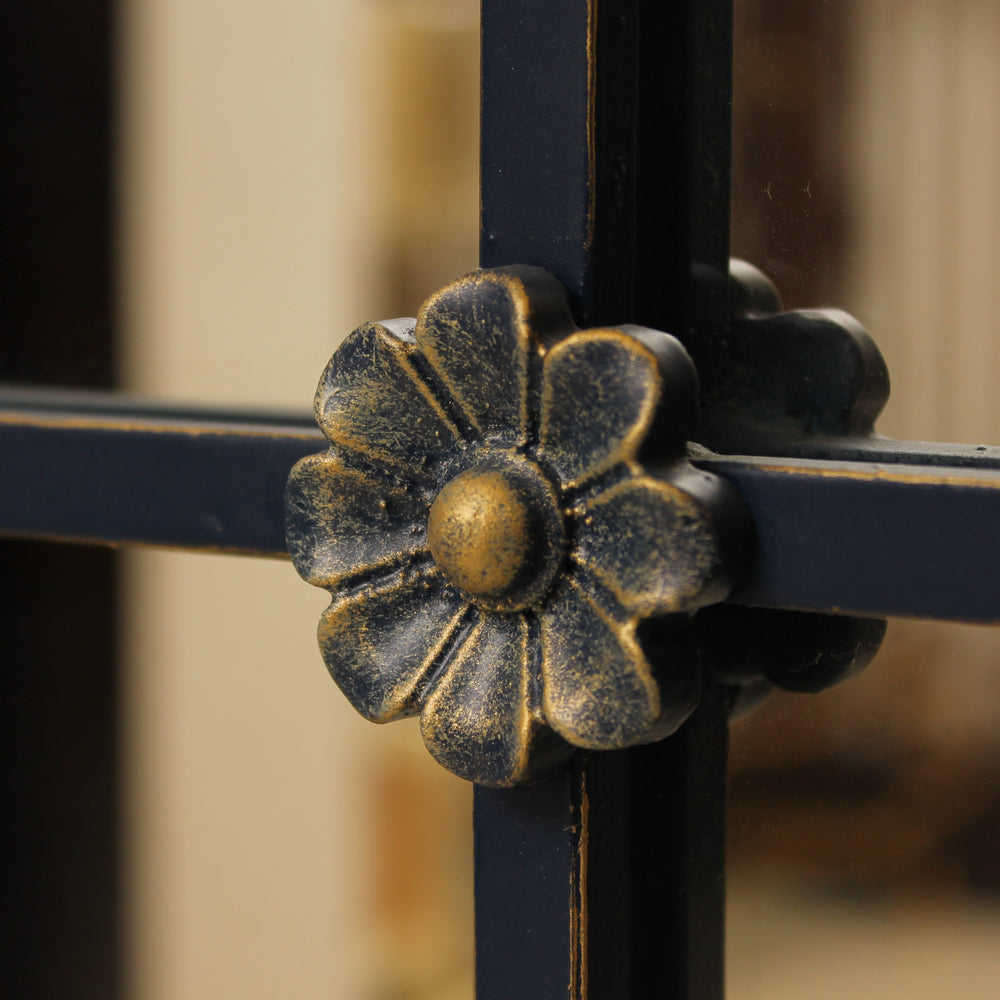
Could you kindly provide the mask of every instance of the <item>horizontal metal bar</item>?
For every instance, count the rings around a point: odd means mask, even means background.
[[[988,623],[1000,622],[1000,471],[992,468],[959,467],[817,460],[718,457],[696,463],[729,479],[749,506],[756,526],[757,552],[751,577],[731,598],[736,604]]]
[[[283,497],[286,475],[299,457],[322,450],[327,444],[307,414],[251,415],[162,407],[99,394],[0,392],[0,533],[116,545],[135,544],[284,556]],[[877,461],[701,456],[697,463],[731,480],[749,506],[757,529],[757,555],[752,575],[732,599],[750,605],[1000,623],[1000,476],[995,449],[880,441]],[[906,464],[917,454],[924,464]]]
[[[284,487],[290,468],[302,456],[322,450],[327,444],[308,416],[240,415],[136,403],[109,394],[13,392],[0,393],[0,534],[116,545],[136,544],[286,557],[283,523]]]

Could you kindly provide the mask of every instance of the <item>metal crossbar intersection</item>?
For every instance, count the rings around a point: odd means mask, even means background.
[[[727,271],[731,13],[725,0],[608,0],[483,0],[482,265],[525,263],[546,267],[569,288],[578,322],[589,325],[634,320],[684,337],[728,320],[728,303],[709,276]],[[692,719],[662,744],[604,755],[583,755],[561,776],[515,791],[476,790],[477,994],[481,1000],[506,998],[719,997],[722,991],[723,857],[726,697],[710,687]],[[751,510],[758,533],[754,570],[732,600],[749,606],[1000,621],[1000,541],[994,528],[1000,507],[1000,456],[993,450],[866,439],[789,443],[765,456],[701,455],[699,462],[734,483]],[[9,393],[0,397],[0,446],[7,484],[0,498],[0,531],[16,536],[283,555],[282,496],[289,467],[324,443],[306,418],[163,411],[102,397]]]

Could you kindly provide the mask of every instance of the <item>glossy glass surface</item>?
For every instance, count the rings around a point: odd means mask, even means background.
[[[998,286],[990,270],[1000,248],[1000,124],[995,111],[1000,92],[1000,9],[973,0],[836,4],[737,0],[733,253],[759,264],[776,281],[788,307],[839,306],[859,316],[886,356],[894,390],[878,428],[892,436],[980,443],[1000,440],[1000,410],[996,394]],[[731,730],[729,993],[730,998],[934,996],[992,997],[1000,980],[1000,873],[994,844],[1000,824],[997,753],[1000,736],[1000,631],[893,620],[883,650],[865,674],[819,696],[779,695]]]

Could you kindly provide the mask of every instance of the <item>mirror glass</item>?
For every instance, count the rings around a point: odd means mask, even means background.
[[[857,315],[879,344],[888,362],[893,392],[878,429],[900,438],[995,443],[1000,439],[1000,402],[993,383],[1000,359],[997,332],[1000,287],[990,270],[1000,248],[1000,61],[1000,7],[975,0],[874,1],[839,4],[796,0],[737,0],[734,125],[733,253],[757,264],[774,279],[788,308],[837,306]],[[992,997],[1000,980],[1000,766],[1000,629],[893,620],[884,648],[865,673],[820,696],[779,695],[731,729],[729,995],[736,1000],[905,996]]]

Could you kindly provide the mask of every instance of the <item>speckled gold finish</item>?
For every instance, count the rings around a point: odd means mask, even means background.
[[[531,528],[532,514],[530,503],[503,473],[490,469],[470,469],[462,473],[444,487],[431,506],[428,523],[428,540],[431,553],[437,565],[448,579],[472,595],[493,598],[508,594],[531,569],[534,539]]]
[[[424,303],[417,320],[365,325],[352,334],[331,361],[316,393],[316,418],[331,444],[329,452],[300,461],[289,479],[287,533],[290,553],[301,576],[333,595],[318,632],[329,671],[358,710],[375,722],[419,714],[424,743],[445,767],[476,782],[503,787],[539,777],[565,761],[575,748],[613,749],[658,739],[675,730],[698,702],[699,674],[694,658],[665,656],[689,611],[726,597],[749,556],[749,528],[740,503],[723,480],[688,464],[685,443],[696,412],[696,374],[682,346],[666,333],[632,326],[582,331],[574,328],[562,286],[540,269],[521,267],[475,272],[449,285]]]
[[[496,610],[516,610],[529,606],[546,590],[558,568],[565,541],[554,489],[538,468],[526,462],[511,462],[509,468],[473,467],[460,473],[443,487],[431,505],[428,520],[428,542],[431,555],[444,576],[467,593],[480,606]]]

